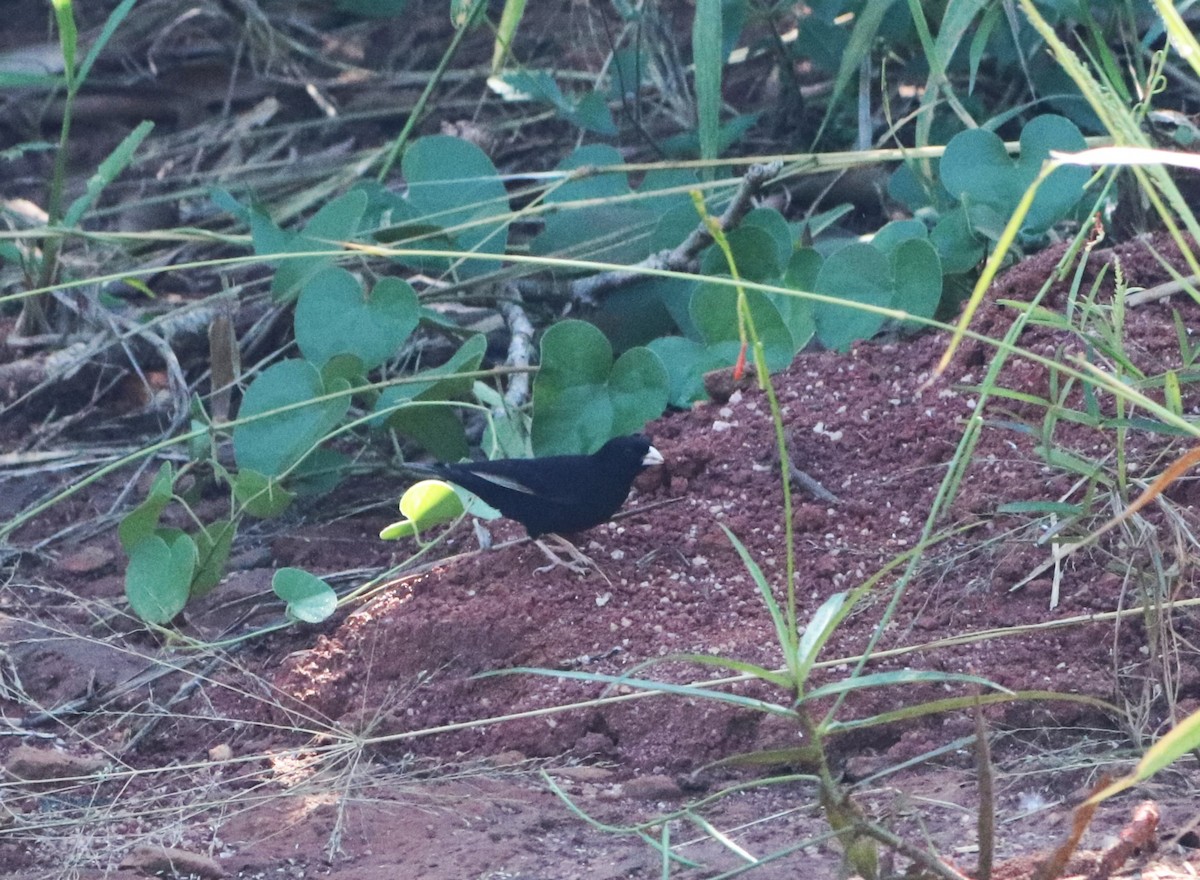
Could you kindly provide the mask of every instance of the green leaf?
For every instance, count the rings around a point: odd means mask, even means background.
[[[496,389],[477,379],[472,388],[475,399],[495,415],[487,422],[480,446],[487,458],[525,458],[532,457],[529,435],[530,418],[521,411],[510,406],[501,393]]]
[[[637,191],[642,198],[638,199],[637,204],[642,210],[652,213],[656,219],[680,207],[691,211],[690,223],[693,228],[697,225],[698,219],[688,190],[693,189],[698,181],[696,174],[692,170],[684,168],[654,168],[646,172]],[[671,244],[677,244],[683,240],[683,235]]]
[[[634,262],[648,252],[648,235],[658,221],[657,216],[622,198],[632,194],[626,173],[619,171],[599,173],[579,173],[548,192],[544,203],[549,206],[565,206],[545,215],[543,231],[535,237],[530,246],[532,253],[540,255],[577,256],[612,262]],[[557,171],[568,173],[596,167],[621,166],[625,160],[616,149],[607,145],[594,144],[578,148],[555,167]],[[599,202],[576,208],[566,203],[577,202]],[[622,199],[610,205],[603,202]]]
[[[468,141],[442,135],[420,138],[408,148],[402,160],[402,170],[409,189],[406,198],[412,213],[411,219],[434,223],[446,230],[457,248],[465,252],[503,254],[507,248],[509,203],[507,191],[493,163],[481,149]],[[492,259],[470,259],[458,262],[454,269],[460,278],[474,278],[500,269],[501,261]],[[438,259],[438,263],[446,269],[451,268],[448,262]]]
[[[813,314],[813,301],[805,297],[768,293],[767,297],[776,307],[784,323],[792,334],[794,349],[799,351],[806,347],[816,334],[816,326]],[[793,253],[780,285],[808,293],[816,292],[815,287],[816,279],[824,260],[813,248],[800,248]]]
[[[873,48],[876,36],[884,15],[895,0],[868,0],[855,16],[850,36],[839,56],[838,70],[831,94],[827,99],[827,110],[810,149],[815,149],[816,143],[821,139],[826,127],[839,109],[843,92],[858,74],[863,61],[868,57]]]
[[[862,303],[884,307],[892,300],[894,281],[888,259],[879,251],[867,243],[854,243],[836,251],[825,260],[815,281],[815,292],[837,297],[848,303]],[[814,301],[812,308],[818,338],[825,347],[846,351],[854,340],[872,337],[886,320],[882,315],[859,310],[852,307]]]
[[[497,25],[491,65],[491,73],[495,74],[501,70],[509,54],[525,10],[526,0],[506,0],[499,23]],[[484,0],[478,0],[479,8],[485,8],[487,4]]]
[[[368,199],[367,193],[358,190],[351,190],[322,206],[304,227],[301,233],[288,232],[280,229],[269,216],[258,208],[251,212],[250,227],[256,254],[267,257],[292,253],[319,252],[314,256],[272,260],[278,266],[272,285],[272,295],[278,302],[289,302],[294,299],[307,281],[323,269],[333,264],[334,256],[343,252],[341,242],[351,240],[358,234]]]
[[[614,136],[618,134],[618,130],[604,96],[595,91],[588,91],[578,99],[572,111],[565,117],[580,128],[604,136]]]
[[[614,435],[640,430],[645,422],[660,415],[667,402],[669,380],[665,368],[656,355],[644,348],[630,348],[614,365],[611,344],[595,326],[577,319],[557,322],[547,330],[541,341],[541,367],[534,382],[533,448],[538,455],[592,452]]]
[[[822,19],[815,11],[805,16],[804,24],[791,48],[793,57],[808,59],[825,72],[832,73],[837,70],[846,50],[848,39],[846,31],[831,20]]]
[[[608,381],[608,390],[612,406],[613,420],[610,429],[612,436],[622,435],[639,432],[644,428],[646,422],[661,415],[667,404],[667,375],[663,362],[646,347],[634,347],[623,353],[613,365]]]
[[[794,681],[790,675],[785,672],[777,672],[759,665],[719,655],[710,655],[686,652],[678,654],[673,654],[663,659],[677,660],[752,676],[789,691],[795,690]]]
[[[453,426],[446,416],[451,412],[446,407],[407,407],[407,403],[459,400],[469,397],[476,378],[467,374],[478,371],[487,346],[486,337],[480,334],[468,338],[454,355],[444,364],[417,374],[411,381],[391,386],[380,395],[374,409],[375,413],[385,417],[382,423],[425,445],[430,452],[445,460],[454,460],[465,456],[465,437],[461,424],[455,418]],[[439,414],[429,414],[439,409]]]
[[[475,377],[461,374],[478,371],[487,347],[487,338],[480,333],[467,339],[446,363],[416,374],[407,381],[391,386],[384,391],[375,408],[376,413],[383,413],[390,407],[408,400],[432,401],[437,400],[455,400],[467,397],[471,391]]]
[[[583,129],[607,136],[618,134],[605,98],[592,90],[577,98],[564,95],[554,78],[549,72],[542,70],[518,70],[504,73],[500,78],[505,84],[525,98],[546,103],[553,107],[561,118],[568,120]]]
[[[696,101],[696,111],[701,159],[710,160],[718,158],[719,152],[722,71],[725,59],[722,55],[722,21],[720,0],[697,0],[692,32],[692,39]],[[705,172],[706,179],[712,179],[712,168]]]
[[[796,668],[798,679],[801,684],[807,681],[808,675],[820,652],[849,610],[846,604],[847,594],[839,591],[826,599],[813,615],[801,636],[796,651]]]
[[[78,69],[75,79],[76,86],[83,83],[87,78],[96,60],[109,46],[112,37],[131,12],[138,0],[122,0],[107,17],[98,35],[89,40],[90,45],[86,54]],[[71,2],[64,2],[64,6],[71,6]],[[67,63],[66,67],[70,69],[72,63]],[[72,35],[72,42],[76,39]]]
[[[297,343],[304,358],[320,367],[337,355],[354,355],[360,359],[365,370],[373,369],[395,354],[417,326],[419,311],[417,295],[407,281],[389,276],[379,279],[369,296],[349,271],[334,267],[320,272],[303,287],[296,305],[294,323]]]
[[[590,310],[587,320],[597,326],[609,340],[615,351],[619,353],[636,346],[648,344],[653,339],[674,332],[676,328],[675,316],[667,307],[665,298],[676,296],[675,291],[682,289],[685,293],[683,297],[685,304],[694,282],[650,276],[645,277],[607,293],[594,310]]]
[[[732,366],[737,359],[741,346],[738,330],[736,289],[728,285],[707,282],[699,285],[692,296],[689,308],[692,320],[708,349],[728,366]],[[773,372],[784,368],[790,364],[797,349],[793,336],[773,302],[759,291],[746,291],[747,302],[760,340],[764,347],[769,371]]]
[[[356,387],[368,384],[365,365],[357,355],[345,354],[339,354],[332,357],[320,366],[320,372],[323,386],[327,388],[342,386]],[[363,390],[362,395],[371,395],[373,391]]]
[[[985,239],[976,235],[971,226],[966,210],[961,206],[942,214],[930,234],[930,241],[937,250],[945,274],[959,274],[969,272],[981,262],[985,253]]]
[[[742,138],[758,121],[761,114],[738,114],[719,128],[717,142],[717,154],[719,155]],[[662,153],[669,158],[695,158],[700,152],[698,132],[687,131],[667,138],[659,142]]]
[[[663,337],[649,343],[648,348],[655,353],[666,367],[668,376],[668,399],[672,406],[685,407],[708,396],[702,381],[704,372],[734,365],[741,349],[736,308],[736,289],[732,286],[706,282],[694,286],[688,301],[687,325],[698,339]],[[810,341],[815,331],[809,303],[800,297],[747,291],[747,301],[771,371],[779,370],[790,364],[796,352]],[[771,240],[759,228],[752,232],[759,245],[766,246]],[[774,254],[763,258],[774,261]]]
[[[657,222],[650,241],[650,249],[655,252],[667,249],[672,249],[679,245],[697,228],[698,218],[695,207],[690,200],[685,204],[673,204],[663,211]]]
[[[753,225],[737,227],[725,234],[739,275],[745,280],[757,282],[777,278],[782,274],[787,263],[779,259],[777,244],[769,230]],[[703,255],[701,261],[701,273],[711,276],[732,274],[724,250],[713,244]]]
[[[628,197],[633,194],[625,172],[582,173],[583,170],[624,164],[624,157],[611,146],[595,144],[579,148],[556,166],[556,170],[573,176],[548,192],[545,201],[548,206],[563,206],[545,215],[544,228],[531,244],[531,252],[540,255],[578,256],[598,260],[632,263],[654,251],[677,245],[697,224],[698,218],[684,187],[694,186],[697,177],[690,170],[657,169],[647,172],[637,192],[642,197],[632,202]],[[659,241],[659,230],[665,216],[676,218],[681,227],[679,236],[664,244]],[[680,190],[675,192],[655,194],[668,189]],[[578,206],[567,204],[574,202],[590,203]],[[677,229],[673,224],[668,235]]]
[[[940,162],[940,176],[946,189],[963,202],[975,228],[995,239],[1040,171],[1051,150],[1074,152],[1086,149],[1086,141],[1072,122],[1060,116],[1045,114],[1030,120],[1020,134],[1020,156],[1010,159],[1000,137],[982,127],[958,133],[948,144]],[[1067,215],[1083,195],[1083,189],[1091,174],[1090,168],[1065,165],[1056,170],[1041,184],[1021,230],[1025,234],[1041,234]]]
[[[290,490],[297,496],[320,496],[329,493],[340,483],[346,474],[351,461],[349,456],[337,450],[326,447],[319,447],[301,461],[291,473],[289,480]]]
[[[154,128],[154,123],[144,120],[101,162],[96,171],[88,180],[85,193],[74,200],[61,221],[63,226],[75,227],[100,196],[105,188],[129,165],[137,149]]]
[[[335,9],[362,18],[375,19],[395,17],[401,13],[407,5],[408,0],[335,0]]]
[[[318,369],[306,361],[291,359],[278,362],[265,370],[251,383],[244,396],[233,435],[234,450],[239,469],[250,469],[269,476],[279,476],[313,450],[344,417],[350,405],[350,396],[346,394],[318,401],[327,391]]]
[[[680,332],[685,336],[696,340],[700,339],[699,332],[692,321],[689,308],[692,295],[698,284],[694,281],[677,278],[657,278],[634,282],[630,287],[635,290],[645,291],[648,296],[652,295],[657,297]],[[695,217],[694,208],[690,209]]]
[[[537,675],[637,689],[662,694],[669,694],[690,700],[708,701],[730,705],[755,712],[782,716],[791,719],[795,718],[794,711],[789,707],[763,700],[701,686],[673,684],[668,682],[572,670],[550,669],[527,667],[514,667],[478,673],[476,678],[485,678],[498,675]]]
[[[411,536],[419,538],[419,532],[430,527],[452,521],[463,514],[464,506],[459,496],[451,486],[439,480],[422,480],[407,489],[400,499],[399,508],[406,519],[385,528],[379,535],[382,540],[393,540]]]
[[[126,595],[135,613],[145,622],[162,625],[169,623],[184,607],[187,601],[197,561],[197,546],[185,535],[178,535],[171,544],[156,534],[142,540],[131,551],[125,579]]]
[[[775,629],[777,643],[781,646],[789,646],[795,643],[795,634],[791,631],[788,619],[775,597],[770,585],[761,568],[745,546],[729,528],[722,523],[718,523],[738,554],[744,567],[755,584],[766,607]]]
[[[940,261],[934,248],[924,237],[904,240],[891,253],[891,266],[895,289],[890,306],[920,318],[933,318],[942,297],[942,274]],[[906,328],[914,330],[922,329],[924,325],[917,321],[902,322]]]
[[[123,518],[118,528],[118,537],[123,549],[127,554],[132,552],[133,548],[155,532],[162,512],[170,501],[173,493],[174,474],[171,462],[164,462],[152,482],[146,500]]]
[[[64,61],[64,68],[70,89],[74,91],[78,86],[75,56],[78,45],[78,33],[74,15],[74,4],[65,0],[56,0],[52,4],[58,29],[60,48]]]
[[[233,479],[233,490],[235,498],[243,505],[243,509],[248,515],[263,519],[272,518],[279,515],[290,506],[294,496],[280,485],[278,481],[254,470],[241,469]]]
[[[870,244],[885,255],[890,256],[897,247],[904,242],[916,239],[925,240],[929,236],[925,224],[919,220],[913,219],[890,221],[882,227],[871,237]]]
[[[772,264],[778,268],[774,271],[763,275],[763,277],[775,277],[782,273],[789,264],[795,249],[792,230],[783,215],[773,208],[761,207],[752,210],[746,214],[738,228],[746,228],[751,227],[760,229],[770,236],[775,246],[775,252]]]
[[[997,506],[995,510],[996,514],[1052,514],[1064,517],[1071,517],[1083,515],[1084,509],[1083,505],[1064,502],[1030,500],[1010,502]]]
[[[967,86],[967,94],[973,94],[977,73],[989,40],[996,26],[1001,20],[1004,10],[999,6],[991,6],[984,13],[971,39],[968,55],[968,62],[969,74]]]
[[[319,623],[333,614],[337,606],[337,597],[335,591],[323,580],[304,570],[290,567],[279,569],[272,578],[272,590],[287,604],[286,613],[290,618],[310,623]]]
[[[388,421],[390,427],[417,443],[439,460],[455,461],[468,456],[469,448],[462,422],[449,406],[439,405],[409,406],[396,411]]]
[[[1005,693],[1012,693],[1008,689],[979,676],[957,673],[947,673],[930,670],[917,670],[907,669],[888,672],[868,674],[832,682],[815,689],[804,695],[803,701],[810,701],[872,687],[899,687],[922,683],[935,684],[963,684],[976,685]]]
[[[194,539],[198,555],[196,568],[189,589],[189,598],[202,596],[211,591],[223,577],[237,528],[234,521],[224,520],[202,527]]]
[[[708,399],[703,380],[704,373],[729,365],[726,359],[699,342],[677,336],[668,336],[653,340],[646,346],[657,355],[665,366],[668,374],[668,402],[672,406],[686,410],[693,402]]]

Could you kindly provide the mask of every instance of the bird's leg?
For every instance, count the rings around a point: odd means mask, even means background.
[[[557,567],[564,567],[577,574],[584,575],[592,568],[603,575],[596,563],[569,541],[556,533],[547,533],[545,537],[554,540],[560,549],[569,559],[562,558],[545,542],[541,538],[535,539],[535,543],[545,556],[550,560],[550,564],[536,569],[536,573],[543,573]]]

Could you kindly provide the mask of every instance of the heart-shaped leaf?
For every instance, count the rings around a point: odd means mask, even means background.
[[[153,534],[157,528],[161,514],[172,498],[173,486],[173,468],[170,462],[163,462],[151,485],[146,500],[124,517],[118,528],[118,536],[123,549],[128,553],[143,540]]]
[[[344,382],[327,389],[316,367],[304,360],[291,359],[279,362],[266,369],[251,383],[244,396],[233,435],[234,449],[239,468],[250,469],[268,476],[279,476],[318,445],[331,429],[344,418],[350,404],[349,393],[318,401],[323,395],[348,388]]]
[[[294,495],[286,489],[275,479],[253,470],[242,468],[236,475],[233,481],[233,490],[235,498],[242,504],[244,510],[248,515],[263,519],[272,518],[279,515],[288,508],[294,499]]]
[[[692,320],[707,348],[728,366],[733,366],[742,348],[738,327],[736,289],[729,285],[707,282],[699,285],[692,296],[690,306]],[[759,339],[763,346],[769,371],[775,372],[789,365],[797,349],[791,333],[774,304],[760,291],[746,291],[746,299]]]
[[[132,549],[125,579],[126,596],[135,613],[146,622],[162,625],[169,623],[186,605],[197,563],[197,549],[195,543],[183,533],[173,533],[171,542],[156,534],[145,538]]]
[[[757,225],[740,226],[725,234],[740,277],[750,281],[760,281],[780,277],[787,262],[780,262],[778,245],[770,231]],[[724,250],[712,244],[704,253],[701,260],[701,273],[708,276],[732,274]]]
[[[614,364],[611,344],[595,326],[577,319],[557,322],[545,332],[541,342],[541,366],[534,383],[532,437],[534,451],[538,455],[591,453],[611,437],[641,430],[645,422],[661,414],[667,402],[669,380],[664,365],[652,351],[643,347],[629,348]]]
[[[738,323],[736,290],[733,286],[707,282],[695,286],[688,302],[688,325],[693,328],[695,338],[665,337],[653,341],[647,346],[660,357],[669,374],[670,404],[683,408],[707,397],[703,382],[703,374],[714,369],[733,366],[740,355],[742,346]],[[810,304],[803,298],[750,290],[746,292],[747,303],[759,338],[763,345],[769,371],[776,371],[790,364],[796,352],[809,343],[815,331]],[[771,239],[756,228],[753,234],[759,245],[768,245]],[[805,259],[798,253],[793,262],[803,266]],[[798,289],[812,290],[811,284],[796,285]],[[773,262],[776,255],[763,256]]]
[[[291,259],[279,259],[271,291],[276,300],[286,302],[294,299],[307,280],[331,264],[334,255],[342,252],[341,242],[354,238],[359,231],[368,200],[366,193],[356,190],[351,190],[325,204],[308,222],[300,234],[283,230],[259,208],[250,212],[250,226],[255,252],[263,256],[311,252],[328,252],[331,256],[316,255]]]
[[[768,293],[767,297],[775,306],[792,335],[795,351],[801,351],[809,344],[816,334],[812,300],[802,296]],[[793,252],[782,281],[782,286],[804,292],[816,292],[816,280],[823,262],[819,254],[811,248],[801,248]]]
[[[936,250],[930,242],[923,238],[913,238],[900,243],[891,253],[891,265],[895,288],[890,306],[904,311],[917,318],[932,318],[936,312],[943,293],[943,278],[941,266]],[[916,321],[907,321],[901,323],[905,329],[914,330],[920,329],[925,325]]]
[[[651,341],[647,347],[657,355],[666,367],[669,379],[668,401],[673,407],[688,408],[693,402],[708,399],[703,379],[706,372],[728,366],[729,362],[725,357],[711,350],[701,342],[679,336],[666,336]]]
[[[1086,142],[1074,124],[1061,116],[1046,114],[1030,120],[1020,134],[1020,156],[1010,158],[1001,139],[993,132],[978,128],[960,132],[947,145],[939,166],[941,180],[947,190],[965,205],[974,227],[992,238],[997,238],[1026,191],[1034,181],[1051,150],[1074,152],[1085,149]],[[1092,171],[1082,166],[1064,166],[1054,171],[1040,186],[1022,228],[1025,234],[1041,233],[1066,216],[1079,200]]]
[[[461,423],[446,407],[408,406],[404,404],[466,399],[472,389],[475,377],[461,375],[478,370],[487,346],[486,336],[477,335],[468,338],[446,363],[417,374],[409,381],[386,388],[376,401],[375,412],[386,417],[385,424],[422,444],[429,451],[443,460],[456,460],[466,454],[467,444]]]
[[[579,256],[601,261],[633,263],[653,250],[652,238],[662,216],[676,209],[690,211],[685,220],[694,229],[698,219],[686,193],[682,191],[653,195],[658,189],[681,189],[695,183],[695,176],[688,171],[667,170],[647,172],[638,193],[647,196],[631,202],[632,191],[626,174],[618,171],[580,175],[563,183],[547,194],[546,205],[564,205],[561,210],[546,215],[544,229],[531,244],[532,252],[540,255]],[[563,172],[577,172],[581,169],[622,165],[625,160],[612,146],[595,144],[578,148],[555,168]],[[574,202],[587,202],[583,207],[567,206]]]
[[[930,241],[936,249],[944,272],[948,274],[959,274],[968,272],[980,263],[984,255],[986,247],[986,239],[975,234],[971,226],[966,210],[960,206],[943,214],[930,234]]]
[[[212,590],[220,581],[223,576],[237,528],[235,521],[221,520],[202,527],[194,539],[197,551],[197,566],[190,585],[189,598],[203,596]]]
[[[420,532],[430,527],[454,520],[464,512],[464,506],[459,496],[451,486],[439,480],[422,480],[407,489],[401,498],[399,505],[400,511],[406,518],[402,521],[388,526],[379,534],[382,540],[393,540],[410,536],[419,537]]]
[[[389,423],[397,432],[412,440],[439,459],[450,461],[458,460],[468,455],[469,447],[462,423],[453,409],[447,405],[428,404],[411,406],[398,411]]]
[[[337,355],[354,355],[360,360],[364,369],[370,370],[392,357],[417,326],[419,313],[417,296],[411,285],[399,278],[389,276],[380,278],[369,295],[348,271],[337,267],[324,270],[310,280],[301,291],[295,310],[294,324],[297,343],[305,359],[320,367]]]
[[[883,326],[887,316],[853,307],[853,303],[900,309],[919,317],[931,318],[940,302],[942,291],[942,270],[935,248],[924,237],[914,237],[917,227],[905,225],[890,232],[881,239],[887,254],[873,243],[854,243],[837,250],[822,263],[812,282],[812,291],[844,301],[846,305],[816,301],[811,304],[818,337],[827,348],[846,350],[855,340],[870,338]],[[813,257],[809,257],[806,272],[811,272]]]
[[[273,592],[287,603],[286,612],[290,618],[310,623],[318,623],[328,618],[337,608],[337,597],[335,591],[323,580],[302,569],[292,568],[280,568],[274,575],[272,581]]]
[[[879,250],[866,243],[854,243],[834,252],[822,265],[814,285],[815,291],[851,303],[861,303],[879,306],[887,306],[893,295],[893,281],[887,259]],[[813,311],[818,337],[824,346],[845,351],[854,340],[872,337],[879,329],[885,320],[884,316],[846,306],[822,302],[813,302]]]
[[[479,147],[465,140],[443,135],[420,138],[408,148],[402,160],[402,170],[409,188],[405,200],[396,206],[395,215],[404,220],[429,222],[445,230],[456,247],[465,252],[503,255],[507,247],[509,202],[507,191],[493,163]],[[461,278],[472,278],[499,270],[501,261],[492,259],[469,259],[455,262],[454,270]],[[440,259],[436,261],[449,269],[449,264]]]

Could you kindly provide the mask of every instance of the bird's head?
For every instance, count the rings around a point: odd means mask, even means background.
[[[645,435],[636,434],[614,438],[607,442],[595,453],[595,457],[615,465],[619,463],[635,473],[643,468],[663,464],[664,458]]]

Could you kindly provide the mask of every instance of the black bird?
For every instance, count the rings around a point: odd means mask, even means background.
[[[644,468],[663,463],[663,457],[644,435],[631,435],[611,439],[592,455],[570,455],[523,459],[506,459],[456,464],[406,465],[406,470],[455,483],[474,494],[509,518],[522,524],[532,539],[550,533],[561,535],[583,531],[609,520],[626,500],[634,479]],[[550,549],[539,543],[545,552]]]

